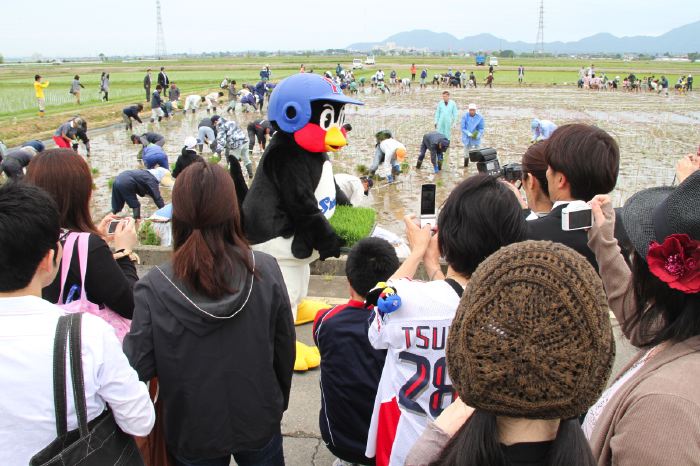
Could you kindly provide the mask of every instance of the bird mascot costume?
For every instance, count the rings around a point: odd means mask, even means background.
[[[346,97],[331,80],[315,74],[301,73],[289,77],[280,82],[271,94],[268,107],[268,119],[277,131],[265,151],[243,205],[244,230],[253,249],[267,253],[276,258],[285,280],[296,324],[312,321],[317,310],[328,305],[321,303],[303,301],[307,294],[310,275],[310,263],[316,260],[339,256],[343,242],[329,223],[337,203],[337,189],[327,151],[337,152],[347,144],[344,124],[346,104],[363,105],[360,101]],[[321,360],[317,349],[298,342],[295,370],[302,371],[318,366]]]

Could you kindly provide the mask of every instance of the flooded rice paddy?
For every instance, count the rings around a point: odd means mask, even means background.
[[[533,117],[552,120],[559,125],[575,122],[595,124],[612,134],[619,143],[621,151],[621,169],[617,187],[613,194],[614,204],[619,205],[636,191],[652,186],[672,184],[675,162],[684,154],[696,151],[700,140],[700,99],[694,95],[686,96],[582,91],[574,88],[519,88],[485,89],[451,89],[452,96],[460,109],[460,119],[468,103],[476,103],[485,119],[486,129],[482,145],[497,148],[501,164],[519,161],[530,141],[530,122]],[[457,121],[452,134],[452,147],[447,154],[443,172],[435,176],[427,158],[421,170],[414,169],[423,134],[433,130],[434,109],[441,97],[442,89],[427,89],[399,95],[359,94],[366,106],[347,108],[346,119],[353,127],[347,147],[332,156],[335,173],[356,173],[358,165],[370,166],[374,152],[374,134],[381,129],[390,129],[407,148],[410,168],[395,184],[377,183],[371,193],[371,204],[378,211],[378,224],[400,235],[403,231],[402,220],[404,215],[418,211],[421,183],[437,183],[438,203],[442,202],[457,183],[477,170],[472,164],[468,169],[462,168],[462,146]],[[136,157],[139,146],[132,145],[122,125],[91,131],[92,156],[89,160],[95,174],[95,191],[93,197],[93,212],[98,218],[109,211],[111,195],[107,181],[121,171],[140,167]],[[177,114],[173,119],[153,124],[135,125],[135,132],[155,131],[164,135],[167,141],[164,148],[172,164],[177,160],[185,137],[197,134],[197,123],[207,114],[200,110],[196,115]],[[243,128],[252,120],[261,117],[259,113],[238,113],[234,116],[224,114],[225,118],[235,118]],[[146,216],[157,209],[150,199],[144,199],[142,210]],[[161,188],[167,202],[172,194],[170,188]],[[261,154],[257,146],[252,158],[256,165]],[[204,157],[211,155],[206,147]]]

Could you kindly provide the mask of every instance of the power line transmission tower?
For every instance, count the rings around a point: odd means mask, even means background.
[[[534,51],[541,54],[544,53],[544,26],[543,17],[544,15],[543,0],[540,0],[539,15],[539,22],[537,35],[535,47],[537,49]]]
[[[161,10],[160,0],[156,0],[157,18],[157,33],[155,51],[155,55],[157,59],[164,58],[167,54],[165,43],[163,27],[162,23]]]

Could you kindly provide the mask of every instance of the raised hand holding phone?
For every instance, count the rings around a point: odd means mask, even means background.
[[[128,217],[121,220],[116,226],[114,234],[114,249],[117,250],[133,251],[133,249],[138,243],[138,238],[135,226],[135,222],[133,218]]]
[[[428,224],[435,228],[437,222],[436,211],[436,184],[424,184],[421,188],[420,227],[422,228]]]

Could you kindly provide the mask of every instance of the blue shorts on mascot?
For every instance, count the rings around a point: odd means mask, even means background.
[[[296,323],[312,321],[316,311],[327,304],[303,301],[307,294],[310,274],[309,264],[316,260],[339,256],[343,242],[328,222],[335,210],[337,189],[327,151],[338,151],[347,144],[344,125],[346,104],[363,105],[360,101],[346,97],[331,80],[312,73],[301,73],[286,78],[277,85],[271,95],[268,108],[268,119],[277,130],[261,159],[253,181],[243,204],[244,231],[254,250],[265,252],[276,258],[283,274]],[[317,348],[298,343],[295,370],[301,371],[319,366],[320,359]]]

